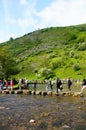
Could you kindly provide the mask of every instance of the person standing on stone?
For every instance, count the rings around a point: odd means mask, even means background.
[[[53,80],[50,79],[50,90],[52,93],[53,89]]]
[[[28,89],[29,85],[29,83],[27,79],[25,81],[25,89]]]
[[[36,93],[37,84],[37,80],[35,80],[34,82],[33,80],[34,90]]]
[[[71,91],[71,88],[72,82],[70,78],[68,78],[67,81],[68,90]]]
[[[62,83],[60,79],[58,77],[56,80],[56,93],[58,93],[58,89],[60,89],[62,92],[63,87],[62,89]]]
[[[6,80],[5,83],[6,89],[8,89],[8,80]]]
[[[83,93],[83,91],[86,87],[86,79],[83,79],[82,84],[81,92]]]
[[[12,79],[10,82],[11,91],[12,90],[13,90],[14,83]]]

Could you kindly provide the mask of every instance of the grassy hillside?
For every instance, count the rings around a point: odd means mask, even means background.
[[[61,78],[66,78],[69,76],[76,79],[81,78],[86,78],[86,24],[82,24],[82,25],[73,26],[63,27],[55,27],[47,28],[35,31],[27,34],[19,38],[15,39],[12,38],[8,41],[2,44],[0,44],[0,53],[2,50],[6,53],[9,53],[16,61],[16,67],[17,65],[20,71],[19,74],[14,77],[18,78],[21,77],[25,78],[26,77],[29,79],[35,79],[54,78],[57,76],[58,76]]]

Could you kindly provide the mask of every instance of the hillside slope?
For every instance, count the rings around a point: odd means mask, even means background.
[[[76,79],[86,77],[86,24],[82,24],[82,25],[71,26],[65,27],[55,27],[47,28],[35,31],[27,34],[19,38],[15,39],[12,38],[8,41],[4,43],[0,44],[0,53],[2,50],[6,53],[9,53],[16,61],[16,66],[18,66],[20,71],[18,75],[14,76],[17,78],[21,77],[25,78],[26,77],[29,79],[37,79],[54,78],[57,76],[59,76],[61,78],[66,78],[69,76]]]

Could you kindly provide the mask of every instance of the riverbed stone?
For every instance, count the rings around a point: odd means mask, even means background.
[[[32,119],[28,122],[33,123],[37,122],[33,119]]]
[[[63,128],[68,129],[72,128],[71,127],[67,125],[64,125]]]

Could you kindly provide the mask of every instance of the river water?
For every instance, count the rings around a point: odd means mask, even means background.
[[[0,130],[86,130],[86,97],[73,97],[55,96],[47,96],[29,95],[25,95],[27,96],[21,95],[12,94],[3,95],[0,95]],[[31,118],[32,119],[36,121],[34,123],[30,123]]]

